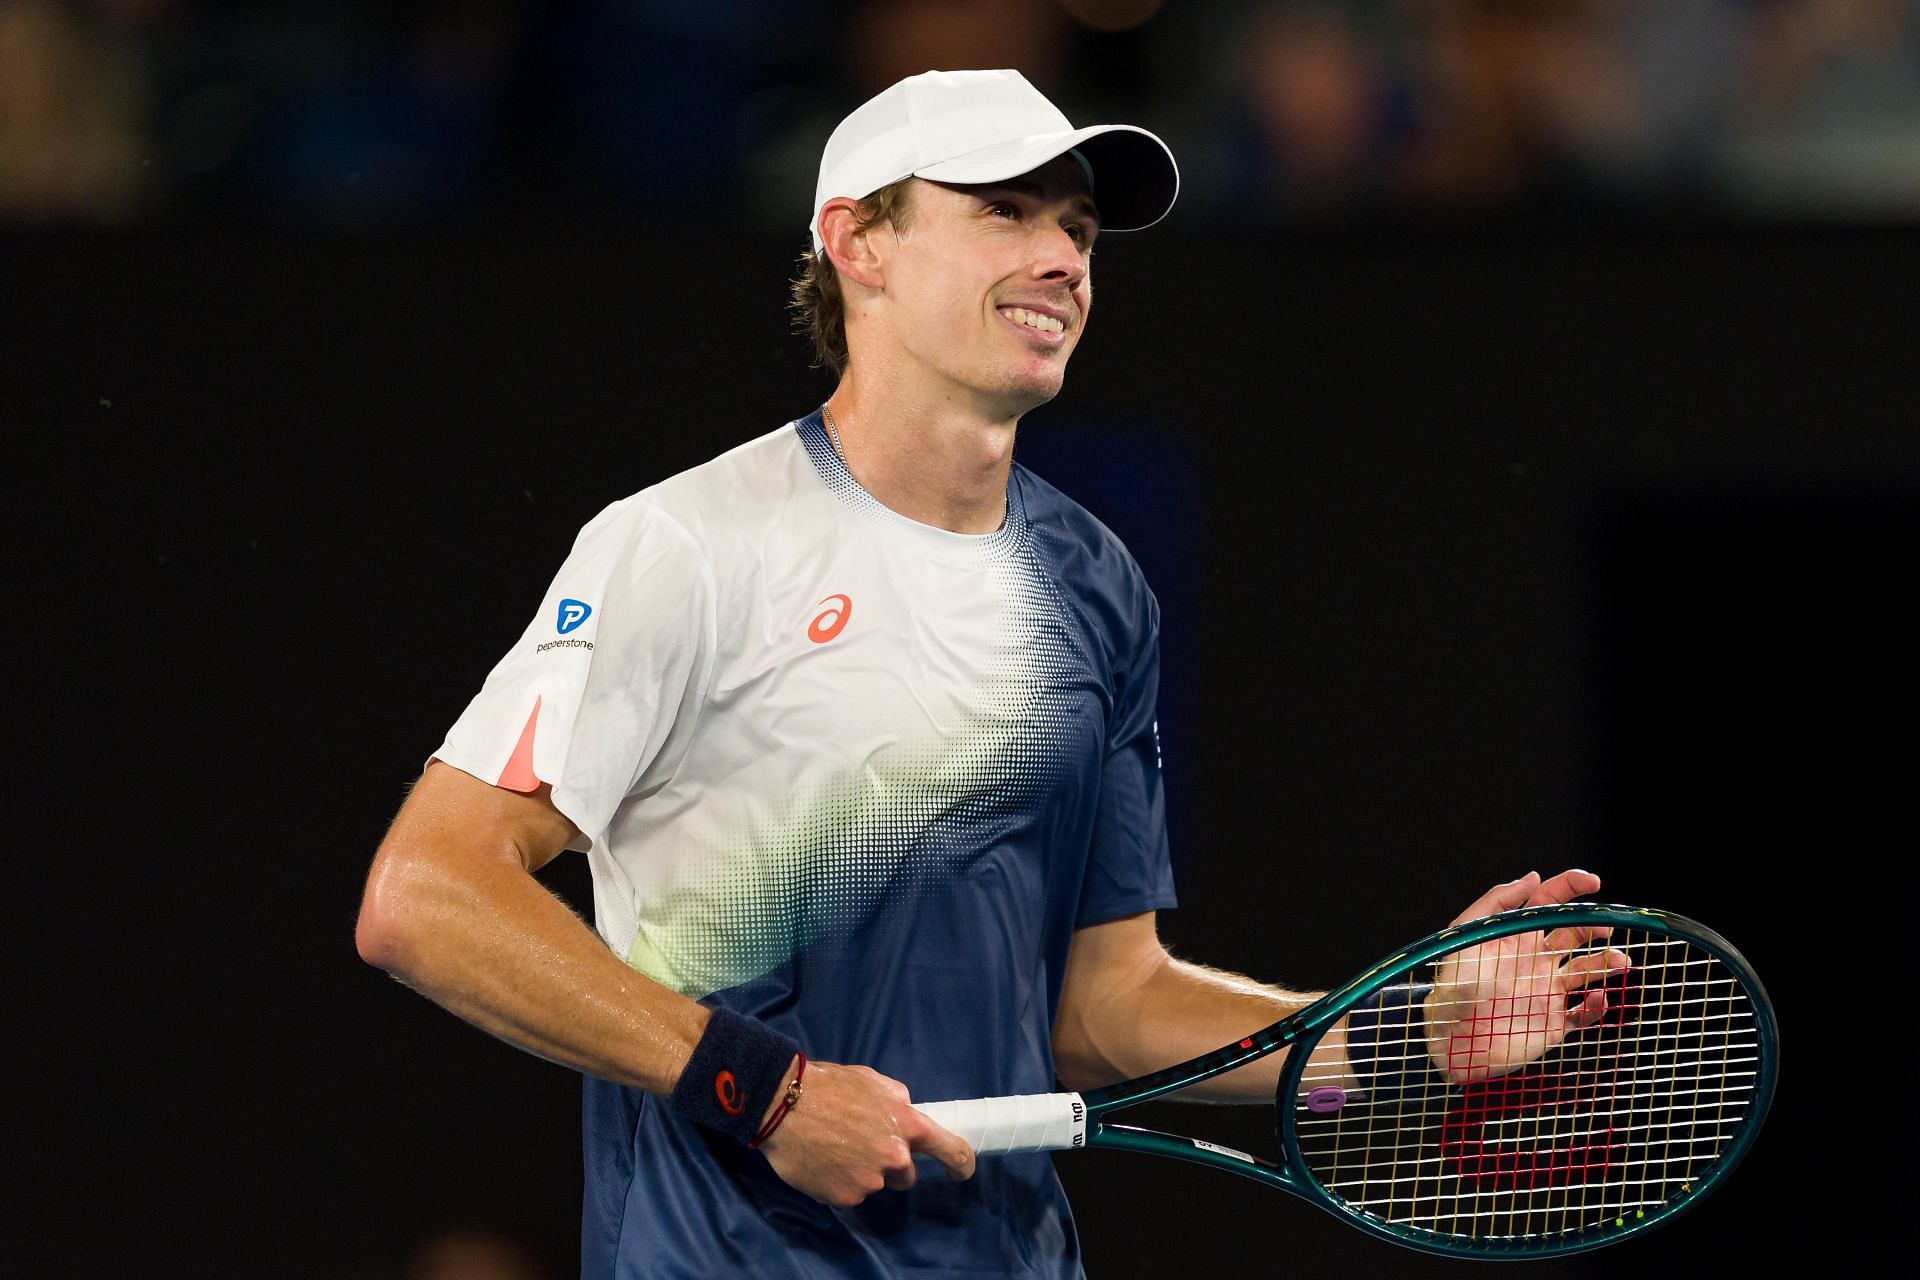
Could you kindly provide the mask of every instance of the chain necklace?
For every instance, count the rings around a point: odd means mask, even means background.
[[[822,408],[824,424],[829,435],[833,447],[836,453],[844,463],[846,459],[844,448],[829,407],[823,404]]]

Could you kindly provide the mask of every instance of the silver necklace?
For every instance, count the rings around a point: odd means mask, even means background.
[[[823,404],[823,420],[835,452],[844,463],[846,455],[838,432],[830,408]]]

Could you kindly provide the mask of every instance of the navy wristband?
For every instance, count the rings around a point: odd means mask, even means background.
[[[1369,1096],[1376,1101],[1395,1102],[1444,1082],[1431,1063],[1424,1026],[1416,1027],[1426,996],[1433,990],[1432,985],[1413,983],[1386,987],[1360,1001],[1347,1015],[1346,1049],[1349,1065],[1366,1086]]]
[[[753,1140],[799,1049],[797,1042],[763,1023],[723,1007],[715,1007],[703,1035],[668,1100],[673,1112],[747,1144]]]

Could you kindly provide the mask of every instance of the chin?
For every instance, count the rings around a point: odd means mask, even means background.
[[[1048,402],[1059,394],[1063,387],[1065,371],[1064,364],[1054,364],[1011,380],[1005,389],[1005,394],[1022,405],[1020,413]]]

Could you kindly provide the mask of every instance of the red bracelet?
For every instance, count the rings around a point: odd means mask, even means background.
[[[747,1145],[751,1148],[758,1148],[770,1137],[800,1100],[802,1092],[802,1080],[806,1067],[805,1053],[797,1053],[798,1066],[792,1080],[788,1083],[784,1096],[764,1124]]]

